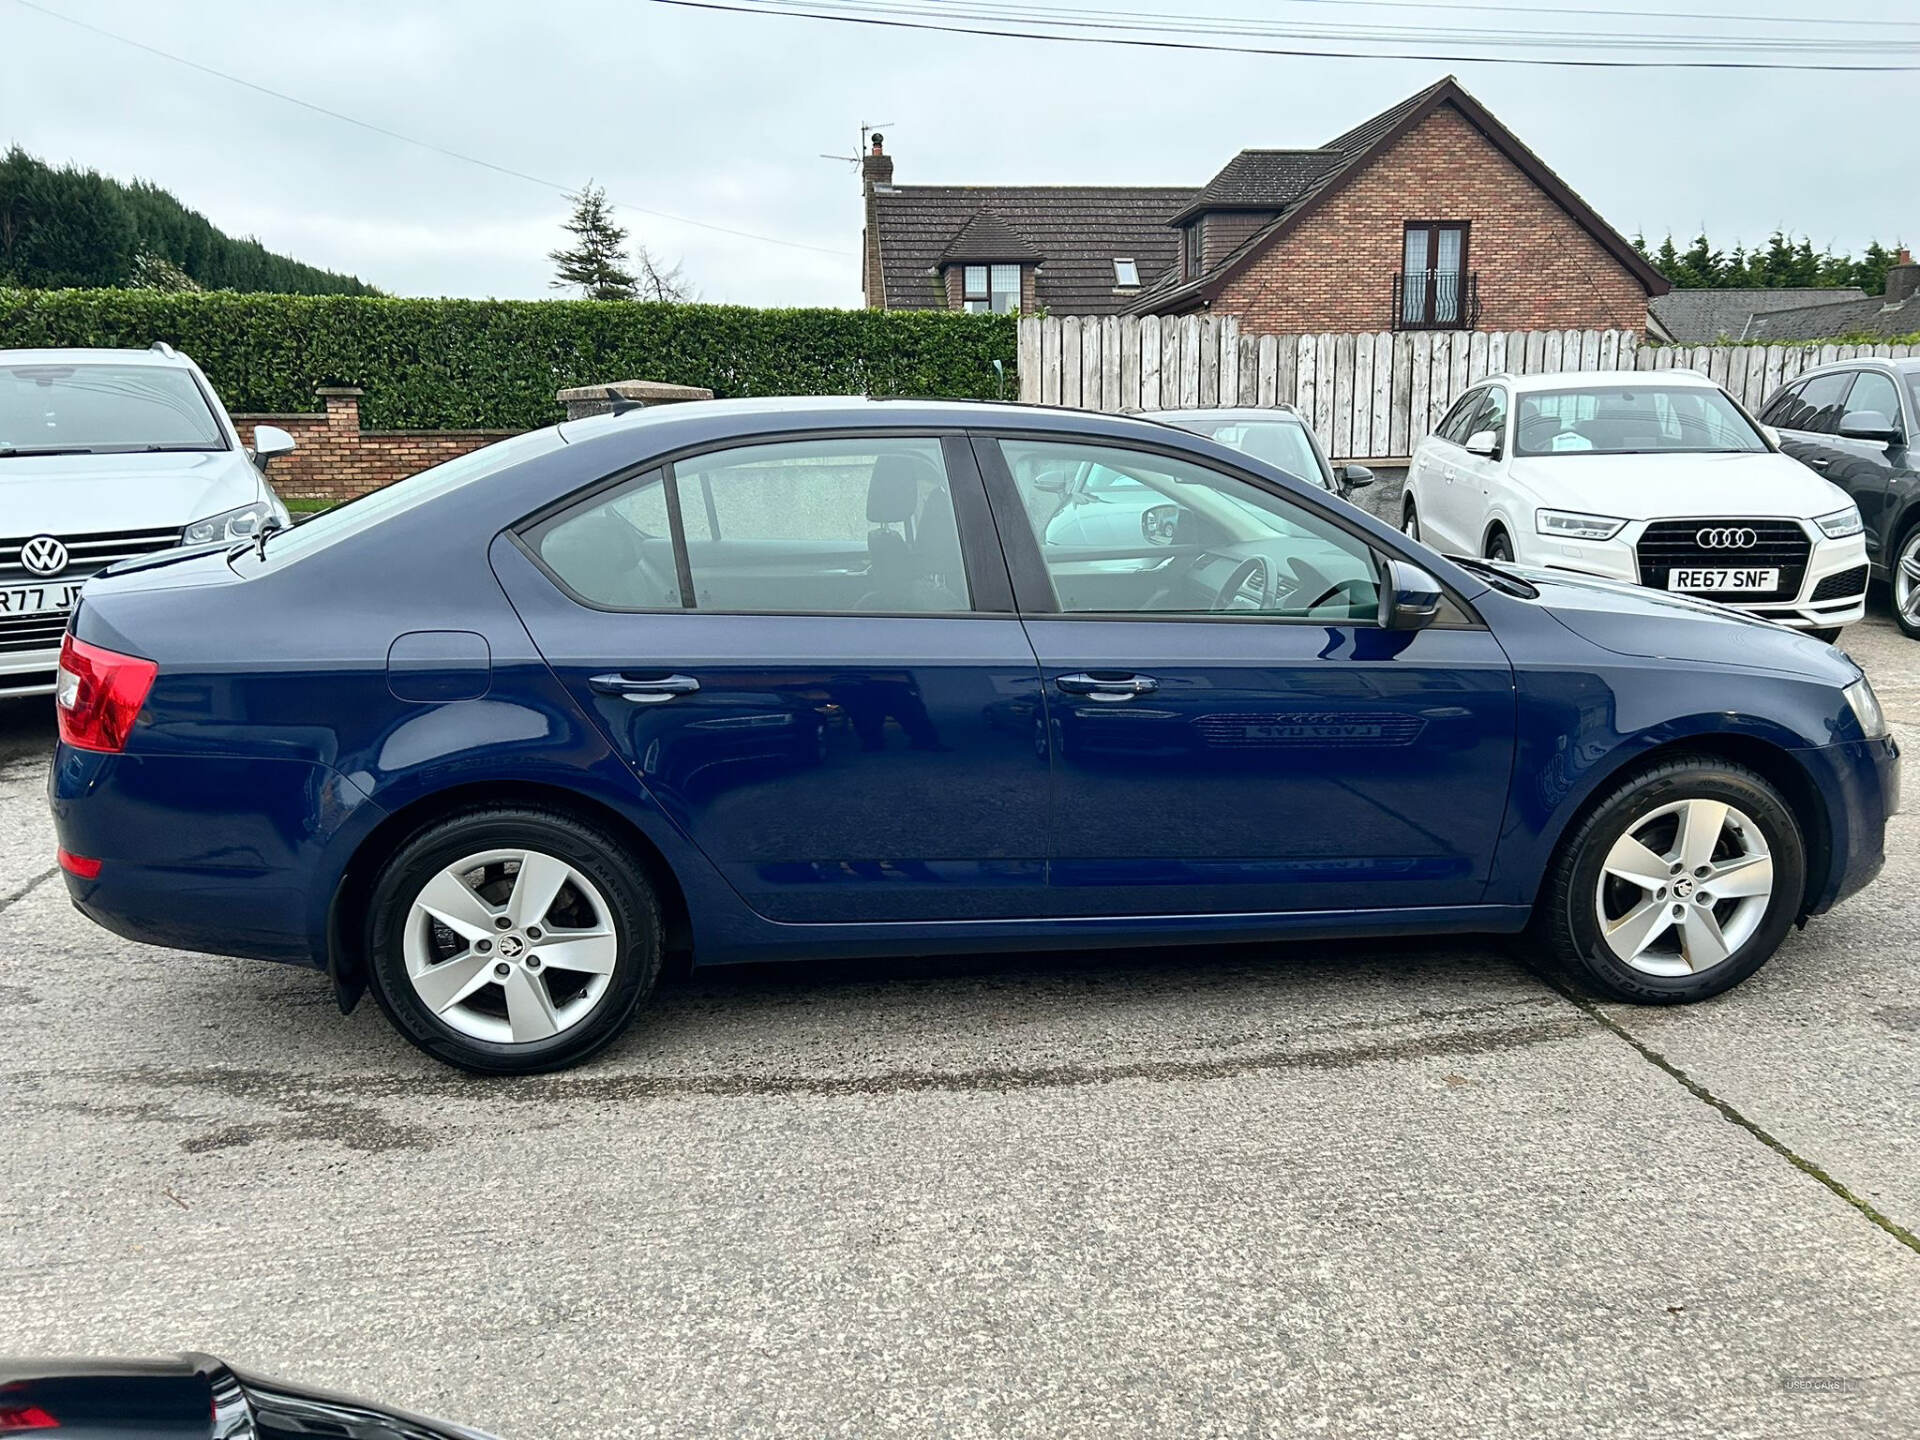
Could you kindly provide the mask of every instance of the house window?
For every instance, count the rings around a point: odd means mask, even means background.
[[[1009,313],[1020,309],[1021,281],[1021,267],[1016,264],[995,264],[991,265],[968,265],[964,267],[963,309],[973,313]]]
[[[1182,269],[1184,278],[1193,278],[1201,272],[1201,230],[1199,221],[1195,221],[1183,229],[1182,250]]]
[[[1400,329],[1466,328],[1472,324],[1469,274],[1466,267],[1468,229],[1467,222],[1407,222],[1404,228],[1403,259],[1397,322]]]
[[[1133,257],[1116,257],[1113,262],[1116,288],[1137,288],[1140,284],[1138,265]]]

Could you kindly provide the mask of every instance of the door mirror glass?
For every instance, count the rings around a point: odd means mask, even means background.
[[[1141,515],[1142,538],[1149,544],[1159,546],[1169,546],[1173,544],[1179,528],[1180,508],[1175,502],[1149,506]]]
[[[1874,410],[1854,410],[1848,412],[1841,421],[1838,432],[1842,438],[1881,443],[1892,443],[1900,439],[1900,431],[1886,415]]]
[[[1384,582],[1380,599],[1380,625],[1387,629],[1413,631],[1425,628],[1437,618],[1444,596],[1443,588],[1430,574],[1409,562],[1397,558],[1384,561]]]
[[[1468,437],[1464,446],[1468,453],[1484,458],[1499,458],[1499,438],[1494,430],[1479,430]]]
[[[1347,488],[1358,488],[1373,484],[1376,479],[1374,472],[1368,467],[1356,464],[1348,464],[1339,471],[1339,478]]]
[[[294,437],[284,429],[270,425],[259,425],[254,428],[252,454],[255,465],[264,473],[269,463],[275,457],[293,452],[296,448]]]

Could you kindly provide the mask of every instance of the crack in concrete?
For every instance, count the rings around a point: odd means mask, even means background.
[[[1642,1058],[1677,1082],[1693,1096],[1719,1113],[1724,1119],[1742,1129],[1835,1194],[1908,1249],[1920,1255],[1920,1238],[1851,1190],[1844,1182],[1809,1160],[1730,1104],[1602,1011],[1594,1000],[1576,992],[1558,976],[1541,974],[1540,978],[1596,1023],[1633,1048]]]
[[[5,910],[60,872],[57,865],[49,868],[28,880],[24,886],[4,895],[0,895],[0,912]]]

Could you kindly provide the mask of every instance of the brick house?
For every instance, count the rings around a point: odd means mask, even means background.
[[[869,307],[1047,311],[1057,314],[1234,314],[1251,331],[1286,333],[1404,329],[1646,329],[1648,301],[1669,285],[1634,248],[1450,75],[1316,149],[1244,149],[1202,187],[896,186],[881,135],[863,159],[863,286]]]

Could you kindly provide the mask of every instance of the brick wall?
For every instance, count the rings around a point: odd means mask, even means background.
[[[1478,275],[1481,330],[1626,329],[1645,333],[1647,295],[1639,281],[1539,188],[1455,108],[1442,106],[1231,280],[1213,303],[1213,313],[1239,315],[1244,330],[1281,333],[1382,331],[1392,326],[1392,277],[1401,267],[1404,223],[1411,220],[1469,222],[1467,269]]]
[[[273,460],[268,474],[275,491],[283,497],[350,499],[519,432],[508,430],[363,430],[360,425],[358,388],[322,388],[323,413],[237,414],[231,416],[244,441],[250,445],[255,424],[275,425],[293,434],[297,447],[293,454]]]

